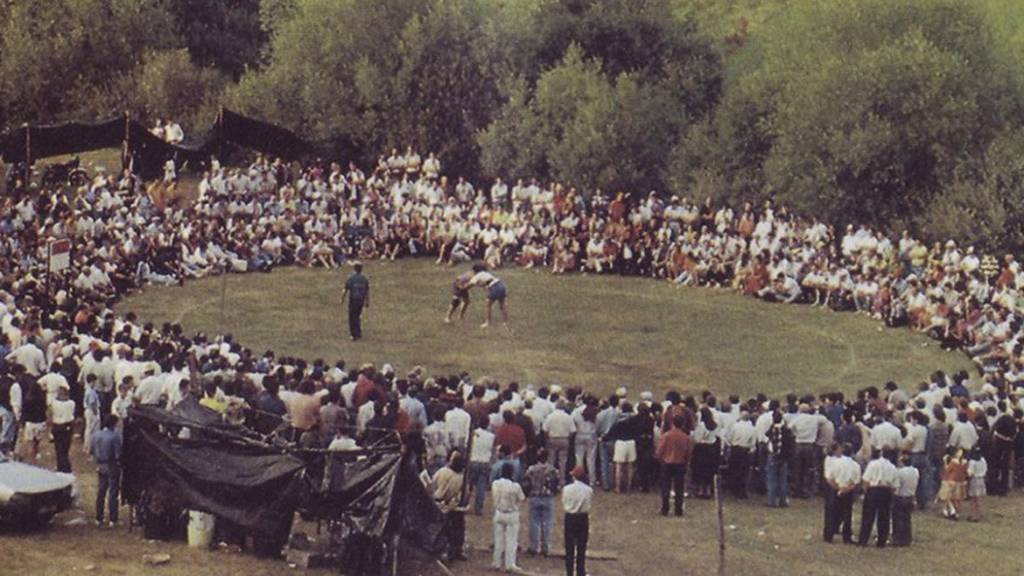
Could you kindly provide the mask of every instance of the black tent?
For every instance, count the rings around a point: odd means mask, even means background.
[[[223,423],[217,413],[198,405],[193,399],[170,412],[156,407],[132,407],[125,428],[124,472],[121,486],[127,503],[144,506],[154,497],[162,498],[164,508],[206,511],[280,544],[289,532],[295,512],[300,511],[307,519],[341,522],[351,531],[372,539],[386,542],[402,533],[404,540],[432,552],[440,549],[442,514],[417,476],[414,462],[397,446],[385,446],[353,452],[335,453],[319,450],[302,450],[290,445],[275,444],[248,428]]]
[[[235,144],[289,160],[301,159],[316,154],[315,147],[303,140],[287,129],[265,122],[244,116],[225,108],[222,111],[218,121],[218,133],[215,137],[227,142]]]
[[[72,154],[100,149],[122,147],[126,142],[136,171],[148,179],[158,176],[164,163],[169,158],[174,158],[180,167],[185,161],[200,162],[204,161],[226,144],[235,144],[289,160],[303,159],[317,154],[316,147],[284,128],[225,109],[221,111],[207,139],[176,144],[170,144],[154,135],[143,125],[126,117],[116,118],[95,123],[68,122],[60,124],[21,127],[0,134],[0,154],[7,163],[14,163],[65,154]]]
[[[7,163],[22,162],[26,160],[26,154],[30,152],[32,158],[42,158],[65,154],[72,154],[99,149],[120,147],[125,138],[125,119],[121,117],[95,123],[68,122],[60,124],[37,126],[24,126],[5,133],[0,139],[0,152]]]

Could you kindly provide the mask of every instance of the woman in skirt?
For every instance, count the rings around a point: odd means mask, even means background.
[[[968,480],[967,495],[970,505],[970,509],[968,517],[968,521],[973,522],[977,522],[981,520],[980,499],[987,494],[986,485],[986,478],[988,471],[988,466],[980,448],[976,447],[971,451],[967,467],[967,474]]]
[[[944,466],[941,487],[937,498],[943,505],[943,516],[952,520],[958,520],[958,507],[967,495],[967,463],[963,458],[961,449],[950,448],[944,458]]]

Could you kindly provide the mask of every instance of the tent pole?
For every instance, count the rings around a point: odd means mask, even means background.
[[[122,172],[130,167],[130,128],[131,116],[130,111],[126,110],[124,114],[125,118],[125,129],[122,148]]]
[[[221,104],[217,118],[216,129],[217,133],[218,161],[224,163],[223,136],[224,110],[224,106]]]
[[[23,126],[25,130],[25,154],[24,185],[27,189],[31,184],[31,166],[32,162],[31,155],[31,126],[26,122]]]

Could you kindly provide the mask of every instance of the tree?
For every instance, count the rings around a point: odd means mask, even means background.
[[[632,74],[621,73],[614,79],[607,78],[597,60],[585,59],[579,46],[571,45],[561,63],[538,78],[532,99],[527,99],[525,81],[517,78],[507,89],[508,101],[491,126],[479,136],[485,170],[490,174],[513,177],[548,176],[581,188],[585,193],[597,189],[633,192],[644,192],[662,187],[666,159],[679,131],[679,123],[684,117],[672,91],[658,84],[644,85]]]
[[[308,0],[294,4],[294,13],[278,22],[270,44],[270,62],[261,69],[248,72],[229,93],[229,102],[243,112],[252,113],[297,131],[339,152],[378,152],[389,142],[396,127],[389,113],[394,109],[393,78],[401,66],[399,50],[402,31],[414,14],[424,15],[430,2],[426,0],[379,0],[371,3],[354,0]]]
[[[396,128],[392,144],[405,144],[440,154],[453,174],[475,174],[478,170],[478,155],[473,136],[489,123],[493,109],[498,104],[498,85],[485,50],[476,43],[484,15],[479,0],[435,0],[423,16],[413,15],[402,32],[398,58],[400,63],[392,88],[394,107],[390,114]]]
[[[206,0],[170,0],[167,5],[175,20],[175,30],[185,43],[194,62],[203,67],[215,67],[237,79],[246,69],[257,65],[262,51],[269,36],[261,25],[261,0],[236,0],[232,2],[213,2]]]
[[[713,122],[683,137],[674,159],[673,180],[678,189],[687,189],[709,165],[724,178],[727,187],[769,193],[801,211],[837,222],[855,220],[883,224],[921,214],[926,205],[953,179],[957,167],[966,159],[983,154],[999,128],[1019,117],[1019,99],[1004,68],[997,65],[992,34],[984,15],[971,5],[950,0],[868,0],[852,3],[839,0],[809,1],[792,2],[754,45],[746,47],[733,66],[748,73],[734,75]]]
[[[86,99],[105,85],[120,82],[120,76],[135,67],[146,49],[161,49],[177,47],[179,43],[173,32],[173,19],[159,0],[52,0],[45,2],[16,2],[7,4],[5,17],[0,22],[0,100],[0,125],[9,126],[27,122],[47,122],[74,116],[76,111],[89,103]]]

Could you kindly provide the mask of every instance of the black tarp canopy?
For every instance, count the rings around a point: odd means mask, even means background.
[[[58,124],[23,126],[0,134],[0,154],[7,163],[24,162],[27,154],[35,159],[107,148],[119,148],[126,142],[139,173],[151,176],[158,174],[161,166],[169,158],[174,157],[180,166],[185,161],[203,161],[226,144],[233,144],[289,160],[301,159],[317,154],[316,147],[286,129],[264,121],[248,117],[224,108],[204,140],[187,141],[180,144],[170,144],[152,134],[147,127],[126,117],[115,118],[95,123],[69,122]]]
[[[125,427],[125,444],[122,486],[126,501],[138,504],[147,489],[169,490],[182,508],[208,512],[254,532],[273,533],[289,525],[296,510],[311,519],[341,521],[352,530],[379,539],[402,533],[410,541],[427,550],[438,550],[443,516],[418,477],[413,460],[394,445],[352,452],[334,453],[321,450],[302,450],[265,441],[261,435],[247,428],[223,423],[218,414],[190,400],[169,411],[154,407],[131,407]]]
[[[9,163],[23,162],[26,158],[26,152],[30,147],[32,158],[39,158],[76,153],[99,149],[121,147],[125,137],[125,119],[121,117],[93,123],[69,122],[59,124],[36,126],[23,126],[5,133],[0,139],[0,150],[5,161]]]
[[[220,138],[226,143],[232,143],[247,148],[254,149],[269,155],[280,157],[287,160],[299,159],[315,155],[316,151],[315,147],[297,136],[293,132],[273,124],[241,115],[225,108],[221,113],[219,121],[219,134],[215,133],[214,138]]]

